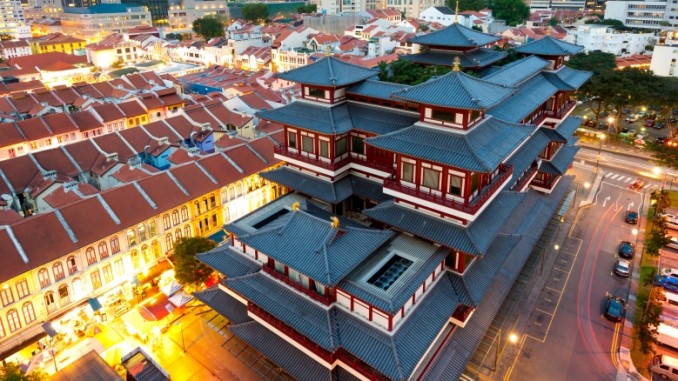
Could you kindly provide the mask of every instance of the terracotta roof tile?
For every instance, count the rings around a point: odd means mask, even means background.
[[[135,226],[136,224],[156,215],[163,211],[152,207],[140,192],[133,185],[129,184],[124,186],[115,187],[101,193],[102,197],[120,220],[123,227]]]
[[[19,129],[14,122],[10,123],[0,123],[0,147],[8,147],[17,144],[22,143],[28,141],[22,134]]]
[[[76,187],[78,191],[68,190],[63,186],[61,186],[44,197],[44,201],[49,204],[53,208],[58,208],[82,200],[84,197],[98,193],[98,189],[89,184],[78,183],[75,187]]]
[[[11,97],[11,101],[15,109],[20,113],[27,113],[35,106],[40,104],[32,97],[28,94],[16,94]]]
[[[93,139],[98,146],[104,151],[109,154],[116,153],[118,154],[118,160],[123,162],[135,156],[138,153],[130,149],[121,136],[115,133],[111,134],[106,134],[98,136]]]
[[[104,123],[108,123],[125,119],[125,116],[121,110],[113,103],[103,103],[105,104],[96,105],[91,108],[100,116]]]
[[[147,178],[151,176],[155,173],[160,172],[152,166],[146,164],[142,164],[140,168],[126,165],[121,166],[116,172],[112,174],[112,177],[123,183],[130,183],[134,181],[138,181]]]
[[[47,127],[44,122],[41,118],[29,118],[31,119],[22,120],[17,122],[17,126],[22,132],[28,141],[36,141],[48,138],[53,135]]]
[[[254,174],[274,164],[273,162],[266,163],[260,158],[247,146],[244,145],[230,149],[224,152],[246,173],[249,174]]]
[[[76,99],[80,96],[72,87],[67,87],[63,88],[53,89],[54,92],[57,97],[62,100],[65,104],[69,105],[73,104]]]
[[[70,65],[87,64],[87,56],[77,56],[65,53],[57,52],[49,52],[47,53],[37,54],[26,56],[12,58],[7,61],[10,66],[21,68],[35,67],[42,68],[50,65],[56,62],[62,62]]]
[[[70,113],[71,117],[78,127],[80,131],[85,132],[96,129],[103,128],[103,123],[96,119],[93,114],[88,111],[80,111],[75,113],[71,114]]]
[[[7,209],[9,210],[0,210],[0,225],[8,225],[19,221],[23,219],[22,218],[16,211],[12,209]]]
[[[92,197],[65,206],[60,208],[60,212],[71,228],[78,240],[77,247],[85,247],[99,241],[102,237],[106,237],[119,232],[128,226],[121,224],[116,224],[113,215],[112,217],[97,197]],[[64,250],[53,250],[61,255],[68,252]]]
[[[73,120],[69,116],[69,114],[63,113],[51,113],[53,114],[48,114],[43,117],[42,118],[49,128],[53,131],[55,136],[58,135],[75,132],[78,132],[79,130],[77,126]]]
[[[140,186],[158,206],[158,210],[163,211],[176,207],[192,199],[192,197],[183,193],[179,186],[164,172],[163,173],[146,178],[137,182]]]
[[[216,179],[220,186],[224,186],[236,182],[247,175],[241,173],[221,154],[217,153],[198,160],[198,163],[204,168]]]
[[[13,189],[8,189],[4,181],[0,181],[0,193],[11,193],[24,191],[35,177],[41,176],[39,168],[35,164],[28,155],[24,155],[12,159],[0,161],[0,168],[9,181]]]
[[[208,178],[203,171],[196,167],[194,163],[191,163],[168,169],[189,193],[193,198],[198,197],[216,189],[217,185]]]
[[[118,162],[114,160],[107,159],[105,155],[98,150],[90,140],[86,140],[67,145],[61,147],[69,152],[71,156],[77,163],[82,170],[86,171],[90,171],[101,176],[113,168]]]

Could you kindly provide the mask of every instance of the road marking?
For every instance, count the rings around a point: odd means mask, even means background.
[[[611,180],[615,180],[621,175],[617,174],[614,174],[611,178]]]
[[[543,288],[546,289],[554,291],[559,293],[563,291],[561,290],[559,290],[546,286]],[[565,272],[564,270],[563,272]]]
[[[553,316],[553,314],[542,310],[538,308],[535,308],[535,312],[536,311],[549,315]],[[550,324],[549,325],[550,327]]]
[[[611,172],[609,172],[605,174],[605,176],[606,178],[611,176],[613,173]]]
[[[610,353],[611,353],[611,359],[613,364],[615,368],[619,368],[619,361],[617,357],[617,352],[616,350],[619,338],[619,335],[621,327],[621,323],[616,323],[612,341]]]

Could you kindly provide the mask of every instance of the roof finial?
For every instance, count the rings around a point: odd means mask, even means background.
[[[552,30],[551,32],[551,27],[549,26],[548,25],[545,31],[545,33],[547,36],[551,36]]]
[[[456,24],[458,23],[459,5],[459,0],[457,0],[456,3],[455,10],[455,14],[454,18],[453,23]]]
[[[460,60],[458,56],[455,56],[453,62],[453,71],[455,72],[459,72],[460,70]]]
[[[300,206],[299,202],[295,202],[297,201],[293,202],[292,207],[292,211],[296,212],[299,211],[299,206]]]
[[[338,217],[334,216],[333,216],[329,219],[331,219],[331,227],[335,229],[338,229],[340,224]]]
[[[326,57],[330,57],[332,53],[331,51],[332,49],[331,45],[327,45],[325,48],[325,55]]]

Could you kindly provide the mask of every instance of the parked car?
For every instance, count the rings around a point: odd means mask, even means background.
[[[660,144],[664,144],[666,142],[668,138],[666,137],[657,137],[655,140],[656,142]]]
[[[634,255],[635,251],[634,245],[630,242],[628,241],[622,241],[618,249],[618,255],[623,258],[628,259],[632,259]]]
[[[622,128],[619,133],[620,136],[624,138],[629,138],[635,135],[636,131],[636,130],[631,129],[627,128]]]
[[[588,119],[584,121],[584,124],[586,127],[595,128],[596,124],[596,121],[593,119]]]
[[[631,114],[624,120],[627,122],[637,122],[635,121],[639,120],[639,116],[636,114]]]
[[[674,293],[678,292],[678,279],[672,276],[668,276],[659,274],[655,277],[654,281],[655,285],[663,287],[666,290]]]
[[[661,129],[665,127],[666,125],[667,124],[663,121],[657,121],[652,127],[656,129]]]
[[[626,310],[626,301],[620,297],[615,296],[608,293],[605,298],[607,298],[606,303],[604,316],[609,320],[615,322],[620,322],[624,318]]]
[[[622,259],[618,259],[615,264],[613,270],[614,274],[615,274],[621,277],[629,277],[630,273],[631,262],[628,260]]]
[[[647,127],[653,127],[655,124],[655,120],[653,119],[646,119],[644,126]]]
[[[629,223],[630,224],[637,224],[638,220],[638,215],[635,211],[629,210],[626,213],[625,218],[625,222]]]

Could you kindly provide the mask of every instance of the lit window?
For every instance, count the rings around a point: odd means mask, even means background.
[[[53,274],[55,281],[62,280],[65,276],[62,264],[58,262],[53,265]]]
[[[462,194],[462,187],[463,181],[462,177],[457,176],[453,175],[449,175],[449,182],[448,193],[452,195],[461,196]]]
[[[402,181],[411,182],[409,183],[414,183],[414,164],[409,162],[403,161],[401,162],[402,166],[402,172],[401,177]]]
[[[36,320],[36,318],[32,302],[28,301],[22,305],[22,310],[26,324],[28,324]]]
[[[101,261],[109,256],[108,249],[106,242],[102,242],[100,243],[99,243],[98,247],[99,257]]]
[[[29,295],[29,289],[27,281],[24,279],[18,282],[17,282],[16,286],[17,290],[18,298],[21,299]]]
[[[48,270],[43,268],[39,270],[38,275],[39,280],[41,288],[48,287],[51,283]]]
[[[88,266],[96,263],[97,261],[97,259],[93,247],[92,249],[91,247],[86,250],[86,258],[88,265]]]
[[[13,294],[11,288],[4,288],[0,289],[0,302],[1,300],[3,306],[6,306],[14,302],[14,299]]]
[[[422,185],[428,188],[438,190],[439,186],[440,172],[429,168],[423,168],[423,174]]]
[[[7,316],[8,325],[10,330],[10,332],[14,332],[21,328],[21,324],[20,319],[18,313],[16,309],[11,309],[13,310],[8,311]]]

